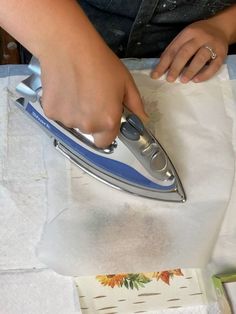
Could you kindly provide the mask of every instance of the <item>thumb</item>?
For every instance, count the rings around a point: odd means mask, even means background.
[[[112,132],[104,131],[105,132],[93,133],[94,143],[97,147],[105,149],[107,147],[111,144],[116,137],[119,132],[119,126],[117,129]]]
[[[133,113],[137,115],[143,122],[146,122],[148,119],[149,118],[146,112],[145,113],[144,105],[141,98],[140,94],[132,78],[131,80],[127,82],[126,87],[126,92],[124,98],[124,103],[125,107]]]

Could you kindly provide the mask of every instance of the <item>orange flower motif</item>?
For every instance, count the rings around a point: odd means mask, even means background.
[[[125,274],[117,274],[115,275],[100,275],[96,276],[97,280],[104,286],[109,286],[113,288],[116,286],[120,287],[123,283],[124,279],[129,275]]]
[[[173,270],[157,272],[155,274],[153,277],[154,277],[158,280],[160,279],[164,282],[169,285],[170,281],[170,277],[171,278],[174,276],[183,276],[183,272],[182,274],[181,269],[175,269]]]
[[[171,270],[158,272],[134,273],[136,274],[129,273],[131,274],[123,274],[125,273],[120,274],[104,275],[100,275],[96,276],[96,279],[104,286],[108,286],[112,288],[116,287],[114,286],[120,287],[124,286],[128,289],[136,289],[143,288],[145,284],[147,284],[153,280],[154,279],[158,280],[160,279],[165,283],[169,285],[170,283],[170,279],[174,277],[175,276],[183,276],[183,274],[180,269],[175,269]]]
[[[178,276],[184,276],[182,272],[181,273],[181,269],[175,269],[171,271],[173,275]]]

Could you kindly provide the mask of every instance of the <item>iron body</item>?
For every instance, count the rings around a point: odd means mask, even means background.
[[[16,104],[29,116],[36,122],[52,137],[55,148],[77,165],[92,176],[113,187],[119,189],[141,196],[165,201],[180,202],[184,202],[186,198],[182,184],[174,167],[166,153],[158,141],[144,125],[136,115],[125,111],[121,119],[120,133],[112,144],[105,149],[101,149],[95,146],[92,135],[83,134],[77,129],[70,129],[64,126],[60,123],[49,119],[44,114],[40,101],[42,92],[40,74],[40,65],[36,58],[32,58],[29,67],[33,74],[27,78],[18,85],[16,89],[23,96],[16,100]]]

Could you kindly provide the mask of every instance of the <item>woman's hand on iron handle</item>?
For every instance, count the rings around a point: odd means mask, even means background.
[[[52,58],[42,58],[41,61],[43,94],[42,101],[45,114],[50,119],[59,121],[69,128],[79,128],[83,133],[92,134],[98,147],[105,147],[112,143],[112,142],[119,132],[122,112],[124,106],[136,114],[142,119],[146,117],[140,95],[138,91],[131,75],[122,63],[104,43],[99,41],[96,45],[79,54],[74,51],[66,51],[65,55],[61,52],[54,52]]]

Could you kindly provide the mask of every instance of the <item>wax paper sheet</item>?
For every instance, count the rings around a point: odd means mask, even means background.
[[[38,250],[38,257],[46,264],[63,274],[76,275],[88,275],[102,273],[153,271],[178,267],[204,267],[208,262],[218,235],[231,192],[234,170],[234,153],[232,142],[234,128],[233,117],[235,110],[231,87],[225,67],[219,75],[207,82],[199,84],[190,83],[185,85],[178,83],[170,84],[163,80],[155,81],[149,78],[149,71],[134,71],[133,75],[141,93],[147,110],[150,116],[149,127],[164,147],[176,167],[187,194],[187,200],[185,204],[168,203],[146,199],[115,190],[95,180],[57,154],[50,146],[49,141],[45,142],[44,159],[48,177],[47,199],[49,212],[48,219]]]
[[[234,174],[234,150],[232,144],[235,110],[232,93],[231,84],[228,79],[226,68],[223,68],[219,75],[206,83],[185,85],[178,83],[170,84],[162,80],[156,81],[150,79],[147,71],[138,71],[133,74],[142,95],[146,108],[150,115],[149,126],[170,156],[181,178],[188,198],[185,204],[164,203],[135,196],[110,188],[90,177],[55,151],[49,138],[13,104],[14,94],[13,87],[17,80],[11,79],[11,89],[7,84],[5,96],[8,101],[8,108],[5,100],[1,108],[2,116],[0,127],[2,139],[0,146],[1,152],[1,203],[5,209],[3,213],[7,228],[3,233],[3,241],[8,242],[8,237],[13,236],[14,243],[18,243],[17,248],[2,250],[13,255],[1,254],[2,264],[11,262],[14,268],[14,256],[17,256],[17,250],[21,250],[22,266],[36,264],[41,262],[61,273],[69,275],[89,275],[106,273],[156,271],[160,269],[170,269],[176,267],[204,267],[208,261],[217,238],[230,196]],[[39,261],[29,259],[42,231],[42,223],[46,220],[38,250]],[[25,227],[21,234],[17,228],[17,221],[11,221],[11,210],[19,221],[25,218]],[[9,234],[9,230],[17,231]]]
[[[232,271],[236,272],[236,209],[236,175],[234,179],[232,191],[229,204],[222,224],[221,228],[212,256],[211,260],[210,265],[215,274],[227,272]],[[235,80],[230,83],[235,96],[236,94],[236,82]],[[233,132],[233,147],[236,152],[236,132]]]

